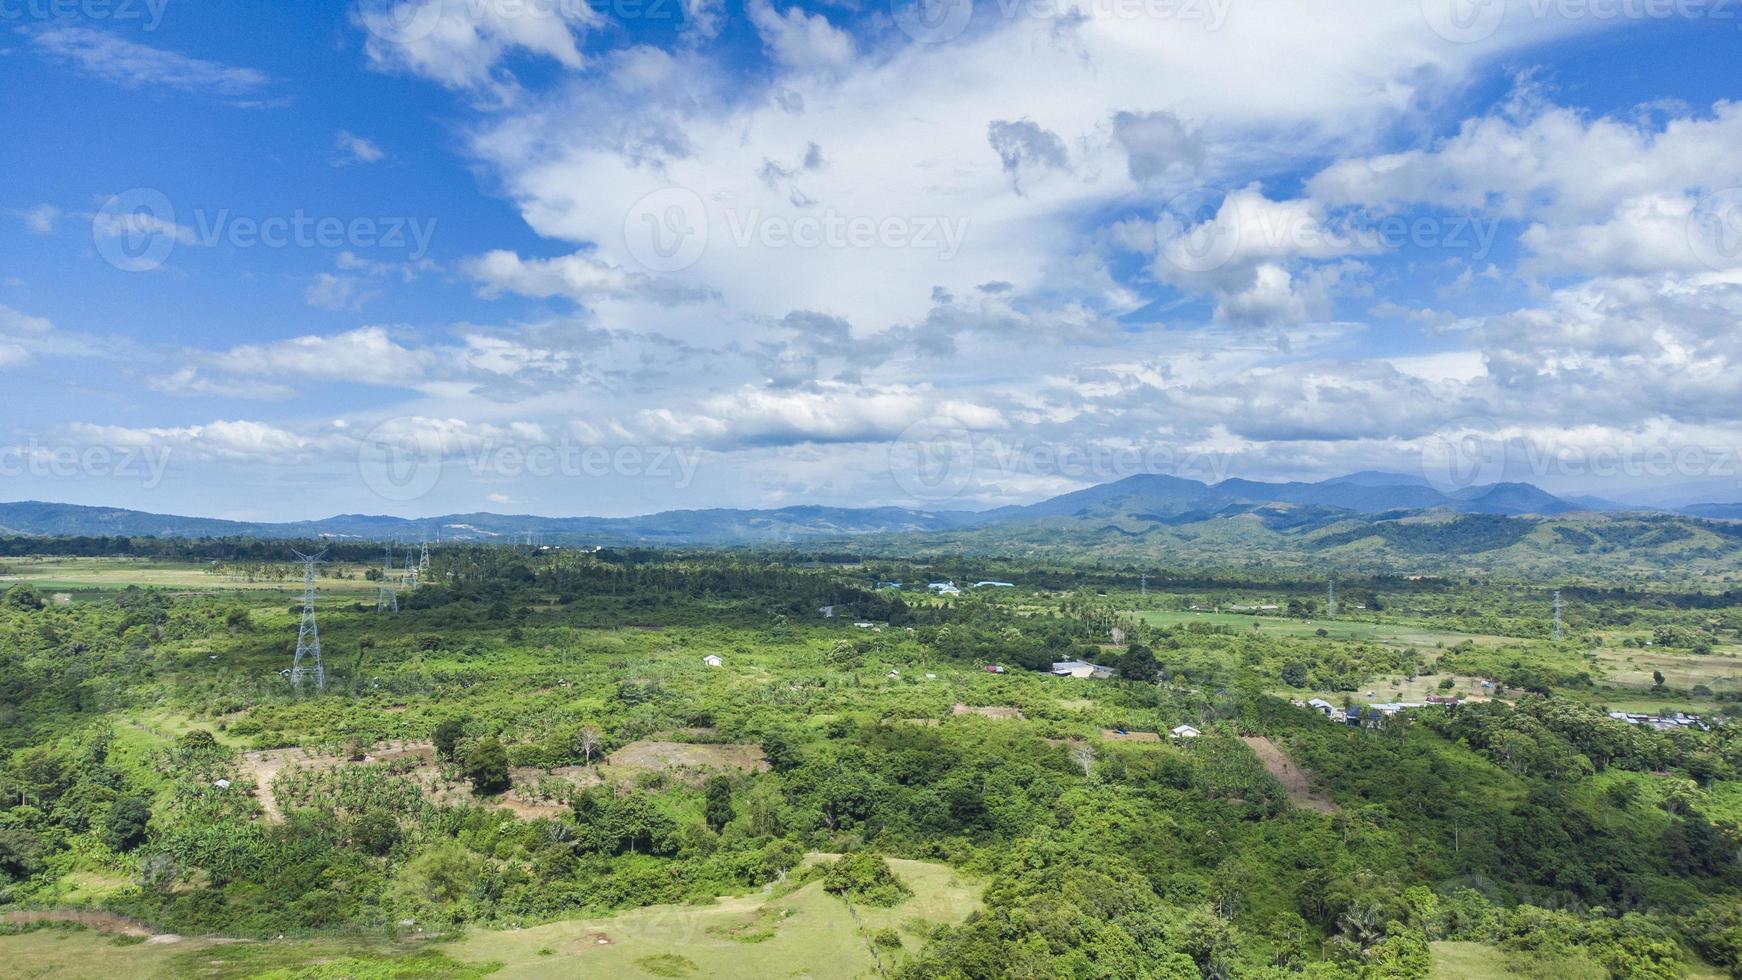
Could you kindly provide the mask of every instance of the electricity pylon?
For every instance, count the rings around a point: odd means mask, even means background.
[[[324,691],[325,679],[315,608],[315,586],[314,581],[315,565],[321,561],[321,555],[308,555],[294,553],[305,565],[303,606],[297,644],[290,673],[290,682],[299,689],[305,676],[312,676],[317,690]]]
[[[384,564],[380,579],[380,587],[378,595],[377,613],[398,611],[397,592],[392,577],[393,573],[392,558],[392,546],[388,545],[385,550]]]

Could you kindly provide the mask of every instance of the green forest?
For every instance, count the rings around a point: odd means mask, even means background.
[[[411,582],[409,560],[384,575],[376,546],[332,547],[314,575],[324,683],[288,678],[303,616],[303,569],[284,542],[156,542],[121,539],[6,540],[0,560],[0,952],[17,976],[398,977],[551,976],[1204,977],[1742,977],[1742,593],[1651,581],[1388,575],[1326,581],[1297,570],[1179,569],[1049,559],[443,546]]]

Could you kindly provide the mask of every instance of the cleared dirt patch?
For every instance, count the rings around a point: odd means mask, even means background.
[[[283,815],[271,788],[273,779],[285,768],[292,765],[312,769],[326,769],[357,765],[392,763],[394,768],[416,778],[432,802],[452,801],[454,794],[441,786],[432,743],[425,741],[390,741],[372,749],[360,760],[354,761],[344,757],[295,747],[243,753],[240,767],[242,776],[254,782],[256,798],[269,821],[282,822]]]
[[[1291,802],[1298,807],[1328,814],[1338,812],[1338,807],[1327,795],[1313,789],[1309,775],[1305,771],[1294,765],[1273,741],[1266,737],[1243,736],[1242,740],[1251,748],[1269,773],[1282,784]]]
[[[1015,707],[1001,706],[970,706],[965,704],[957,703],[952,710],[955,716],[976,715],[983,717],[998,719],[1025,720],[1023,713]]]
[[[157,934],[141,923],[113,913],[84,910],[21,910],[8,912],[0,916],[0,922],[15,925],[28,925],[44,923],[72,923],[103,933],[133,937],[151,938],[162,935],[166,941],[174,942],[181,938],[172,934]]]
[[[1111,729],[1102,729],[1101,736],[1104,741],[1159,742],[1163,739],[1158,733],[1150,732],[1141,732],[1127,731],[1122,733]]]

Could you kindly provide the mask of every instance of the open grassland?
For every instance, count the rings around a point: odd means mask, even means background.
[[[1150,610],[1130,613],[1135,619],[1156,626],[1168,626],[1193,623],[1228,628],[1245,632],[1256,630],[1262,636],[1317,637],[1322,629],[1326,638],[1341,640],[1360,640],[1392,647],[1425,650],[1468,641],[1479,646],[1499,646],[1518,641],[1508,637],[1437,630],[1388,621],[1297,619],[1273,615],[1256,615],[1223,612]]]
[[[496,976],[507,978],[602,976],[629,978],[688,976],[696,977],[803,976],[846,978],[878,975],[870,935],[883,929],[895,929],[902,939],[902,948],[877,947],[884,969],[922,943],[909,927],[915,924],[955,924],[978,904],[979,889],[946,866],[919,861],[889,860],[892,870],[915,894],[893,908],[848,904],[824,891],[819,880],[785,893],[778,887],[751,895],[725,898],[704,906],[654,906],[603,918],[565,921],[526,929],[473,932],[447,951],[460,962],[503,964]]]
[[[1271,690],[1277,696],[1300,700],[1319,698],[1341,707],[1346,702],[1357,705],[1378,702],[1423,703],[1429,695],[1454,695],[1476,700],[1493,698],[1494,689],[1482,687],[1482,678],[1466,676],[1452,676],[1453,686],[1445,689],[1440,686],[1448,675],[1426,674],[1410,677],[1395,674],[1374,677],[1354,691],[1312,690],[1304,691],[1278,686]]]
[[[322,938],[266,941],[235,941],[167,935],[141,937],[88,928],[45,928],[0,937],[0,974],[19,980],[111,980],[115,978],[162,980],[243,980],[247,978],[298,978],[302,980],[470,980],[490,974],[493,964],[463,964],[444,954],[439,944],[427,942],[400,943],[383,940]]]
[[[1673,650],[1606,647],[1594,652],[1605,671],[1607,682],[1613,686],[1648,690],[1654,685],[1653,671],[1661,673],[1668,688],[1686,691],[1696,686],[1708,686],[1714,693],[1742,691],[1742,659],[1733,654],[1719,653],[1703,655]]]
[[[223,591],[233,590],[278,591],[300,595],[302,584],[300,570],[287,563],[251,569],[202,563],[123,558],[56,558],[11,558],[0,561],[0,591],[15,582],[27,582],[46,592],[59,591],[71,592],[112,590],[135,586],[178,590]],[[323,593],[374,593],[378,584],[365,579],[363,566],[338,564],[322,566],[316,587]]]

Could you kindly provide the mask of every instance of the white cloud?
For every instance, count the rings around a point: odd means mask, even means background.
[[[370,164],[380,162],[386,158],[386,152],[371,140],[346,131],[341,130],[335,137],[335,155],[332,162],[336,166],[344,166],[354,164]]]
[[[630,271],[595,254],[579,253],[548,259],[525,259],[507,250],[497,250],[463,260],[460,264],[461,271],[479,282],[486,294],[509,292],[536,298],[564,297],[578,303],[589,304],[608,298],[641,298],[660,303],[684,303],[697,301],[705,297],[700,291],[660,277]]]
[[[491,91],[502,98],[512,90],[512,80],[497,75],[497,66],[510,52],[523,51],[548,58],[571,70],[584,64],[576,35],[604,22],[591,4],[570,2],[482,3],[471,0],[399,0],[360,7],[354,15],[367,34],[366,51],[377,68],[408,71],[453,88]]]
[[[363,279],[353,276],[343,276],[321,272],[305,290],[304,297],[308,304],[318,308],[336,311],[360,311],[364,304],[379,297],[380,293],[369,286]]]
[[[174,460],[279,463],[299,463],[332,448],[332,440],[305,436],[265,423],[246,420],[218,420],[207,424],[167,427],[136,427],[75,423],[68,426],[69,435],[78,443],[124,448],[168,450]]]
[[[823,383],[804,390],[775,390],[750,386],[705,398],[693,413],[658,408],[641,413],[641,427],[663,439],[723,445],[750,445],[887,441],[928,416],[946,416],[974,428],[1001,429],[1005,420],[996,409],[904,386],[878,387]]]
[[[129,41],[114,34],[83,27],[59,26],[30,33],[31,44],[46,58],[76,68],[86,74],[129,89],[166,88],[196,94],[213,94],[241,101],[272,84],[270,77],[260,71],[194,58]]]
[[[839,71],[851,66],[855,56],[855,47],[850,36],[834,26],[822,14],[808,14],[794,4],[783,11],[777,11],[769,0],[750,0],[746,9],[770,55],[779,63],[798,72]]]
[[[196,367],[184,366],[168,372],[148,376],[145,383],[151,390],[178,395],[207,395],[216,397],[267,400],[288,398],[295,393],[289,386],[252,379],[245,381],[223,381],[202,376]]]
[[[23,218],[27,229],[38,234],[52,234],[61,214],[60,209],[52,205],[44,204],[23,212]]]
[[[431,353],[411,350],[394,343],[383,327],[365,327],[334,336],[305,336],[270,344],[240,346],[212,357],[213,365],[231,373],[255,376],[284,375],[323,380],[406,386],[421,380],[432,361]]]

